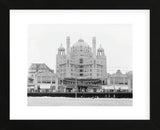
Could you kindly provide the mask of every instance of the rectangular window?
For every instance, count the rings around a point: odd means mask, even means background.
[[[49,81],[47,81],[47,83],[52,83]]]

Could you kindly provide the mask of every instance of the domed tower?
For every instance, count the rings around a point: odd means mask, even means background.
[[[100,46],[97,50],[97,65],[98,63],[97,68],[97,77],[105,78],[107,73],[106,70],[106,57],[104,51],[104,50],[101,45],[100,43]]]
[[[61,44],[59,48],[58,49],[58,54],[56,56],[56,72],[59,77],[63,77],[64,71],[63,73],[64,69],[62,69],[66,66],[64,66],[66,57],[65,53],[65,49],[62,44]]]
[[[101,46],[101,43],[100,46],[97,50],[97,56],[104,56],[105,54],[104,55],[104,50]]]
[[[58,54],[61,55],[65,55],[65,49],[62,44],[61,42],[61,45],[58,49]]]

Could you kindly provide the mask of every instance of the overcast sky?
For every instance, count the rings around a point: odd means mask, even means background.
[[[55,71],[56,67],[56,55],[58,51],[58,47],[60,46],[61,42],[66,49],[66,36],[70,36],[71,44],[71,46],[80,38],[84,39],[85,43],[86,41],[92,48],[92,36],[96,36],[97,43],[96,45],[97,49],[100,45],[104,48],[107,59],[107,71],[108,73],[112,73],[116,72],[117,69],[121,69],[123,73],[124,72],[132,70],[132,25],[128,24],[30,24],[28,27],[28,67],[33,63],[46,63],[49,67]]]

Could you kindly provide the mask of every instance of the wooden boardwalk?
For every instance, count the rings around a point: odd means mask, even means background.
[[[93,97],[106,98],[131,98],[133,97],[131,92],[77,92],[79,93],[71,92],[51,92],[53,93],[49,92],[44,92],[36,93],[38,92],[34,92],[30,93],[27,93],[27,96],[33,96],[37,97],[40,96],[44,96],[59,97],[81,97],[85,98],[90,97],[95,98]]]

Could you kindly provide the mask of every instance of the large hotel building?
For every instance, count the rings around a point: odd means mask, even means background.
[[[109,75],[111,74],[107,74],[107,61],[106,56],[104,50],[100,44],[98,48],[96,48],[96,37],[92,37],[92,47],[91,47],[82,39],[80,39],[76,42],[72,44],[71,43],[70,37],[66,37],[66,50],[61,44],[58,50],[56,57],[56,70],[55,74],[46,64],[32,64],[29,69],[28,82],[28,90],[31,91],[39,90],[37,89],[54,92],[52,91],[59,92],[76,92],[74,91],[83,92],[100,92],[106,90],[106,88],[111,89],[115,88],[120,89],[127,88],[127,90],[131,91],[132,89],[132,72],[124,74],[123,75],[119,69],[115,74]]]

